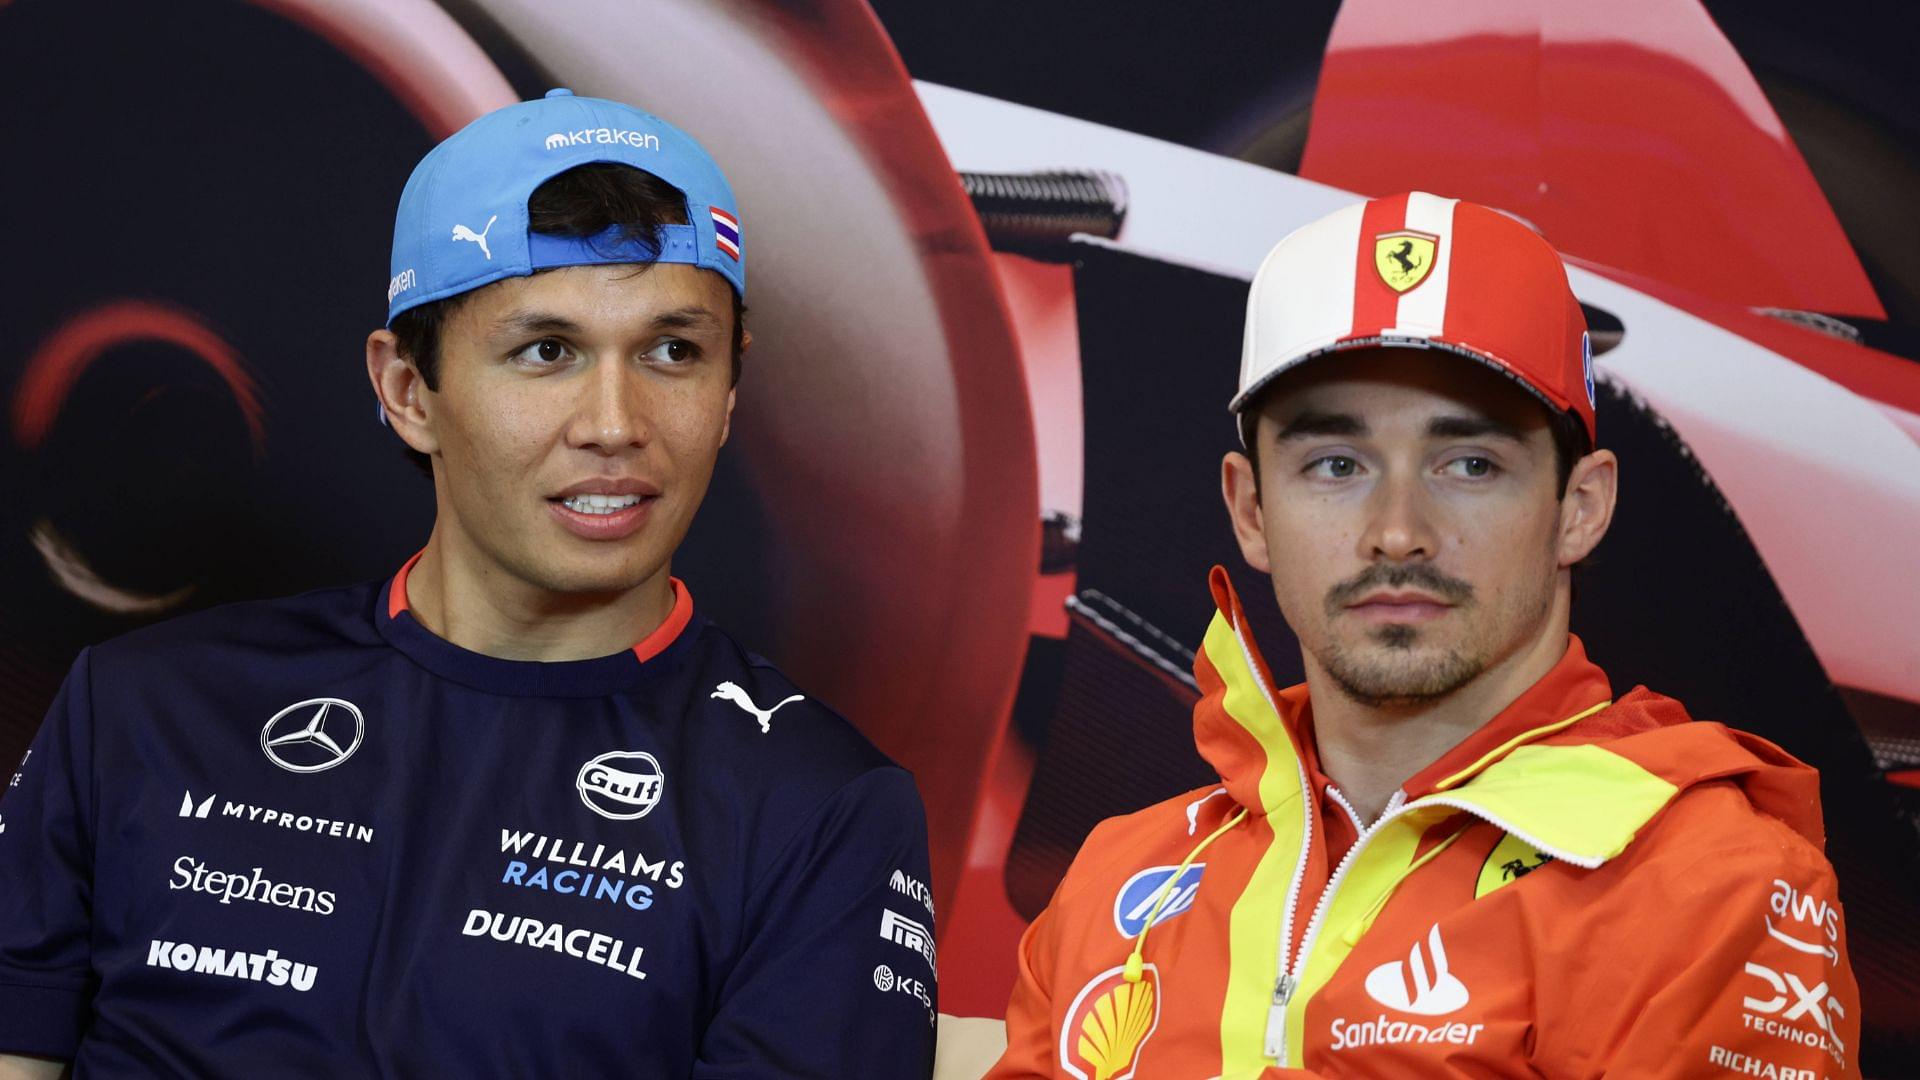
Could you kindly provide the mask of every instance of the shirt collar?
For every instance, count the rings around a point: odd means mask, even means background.
[[[382,589],[374,612],[376,628],[389,643],[432,672],[464,685],[492,693],[523,696],[596,697],[636,688],[649,676],[663,668],[674,666],[686,643],[697,636],[691,593],[680,579],[669,578],[675,602],[668,615],[657,628],[627,650],[605,656],[578,660],[548,662],[504,659],[467,650],[433,634],[410,612],[406,579],[424,551],[411,557]]]

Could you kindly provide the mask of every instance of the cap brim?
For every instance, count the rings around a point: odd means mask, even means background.
[[[1546,391],[1520,375],[1491,354],[1460,343],[1431,338],[1415,338],[1377,335],[1342,340],[1327,346],[1307,351],[1278,364],[1234,397],[1228,408],[1240,422],[1236,424],[1243,447],[1251,447],[1246,422],[1249,407],[1277,378],[1310,362],[1330,355],[1362,349],[1387,348],[1438,350],[1470,360],[1505,377],[1556,413],[1573,411],[1572,403],[1557,401]]]

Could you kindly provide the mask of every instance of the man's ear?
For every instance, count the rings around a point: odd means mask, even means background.
[[[1588,454],[1573,465],[1561,505],[1557,558],[1560,568],[1570,567],[1587,557],[1597,546],[1609,528],[1617,496],[1618,460],[1612,451],[1601,449]]]
[[[731,418],[736,404],[737,392],[737,384],[729,389],[726,404],[726,412],[721,433],[720,444],[724,446],[730,437],[731,427]],[[753,340],[752,330],[742,329],[740,352],[743,361],[751,347]]]
[[[426,403],[431,392],[413,364],[398,352],[396,335],[385,329],[372,331],[366,342],[366,360],[369,379],[389,425],[409,447],[421,453],[431,455],[439,448]]]
[[[1260,494],[1253,463],[1246,454],[1235,451],[1226,454],[1222,463],[1222,496],[1244,559],[1254,569],[1267,575],[1273,571],[1265,536],[1265,525],[1261,510]]]

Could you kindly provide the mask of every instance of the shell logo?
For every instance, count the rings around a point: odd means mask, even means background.
[[[1160,981],[1156,965],[1147,964],[1138,983],[1126,982],[1122,966],[1113,967],[1090,980],[1073,1000],[1061,1029],[1059,1052],[1062,1068],[1079,1080],[1128,1080],[1134,1076],[1142,1049],[1157,1027],[1161,1006]]]

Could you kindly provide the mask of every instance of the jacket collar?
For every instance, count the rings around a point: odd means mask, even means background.
[[[1569,634],[1568,648],[1554,667],[1493,718],[1401,786],[1409,799],[1460,787],[1518,747],[1563,731],[1611,702],[1613,696],[1606,674],[1588,659],[1579,637]]]

